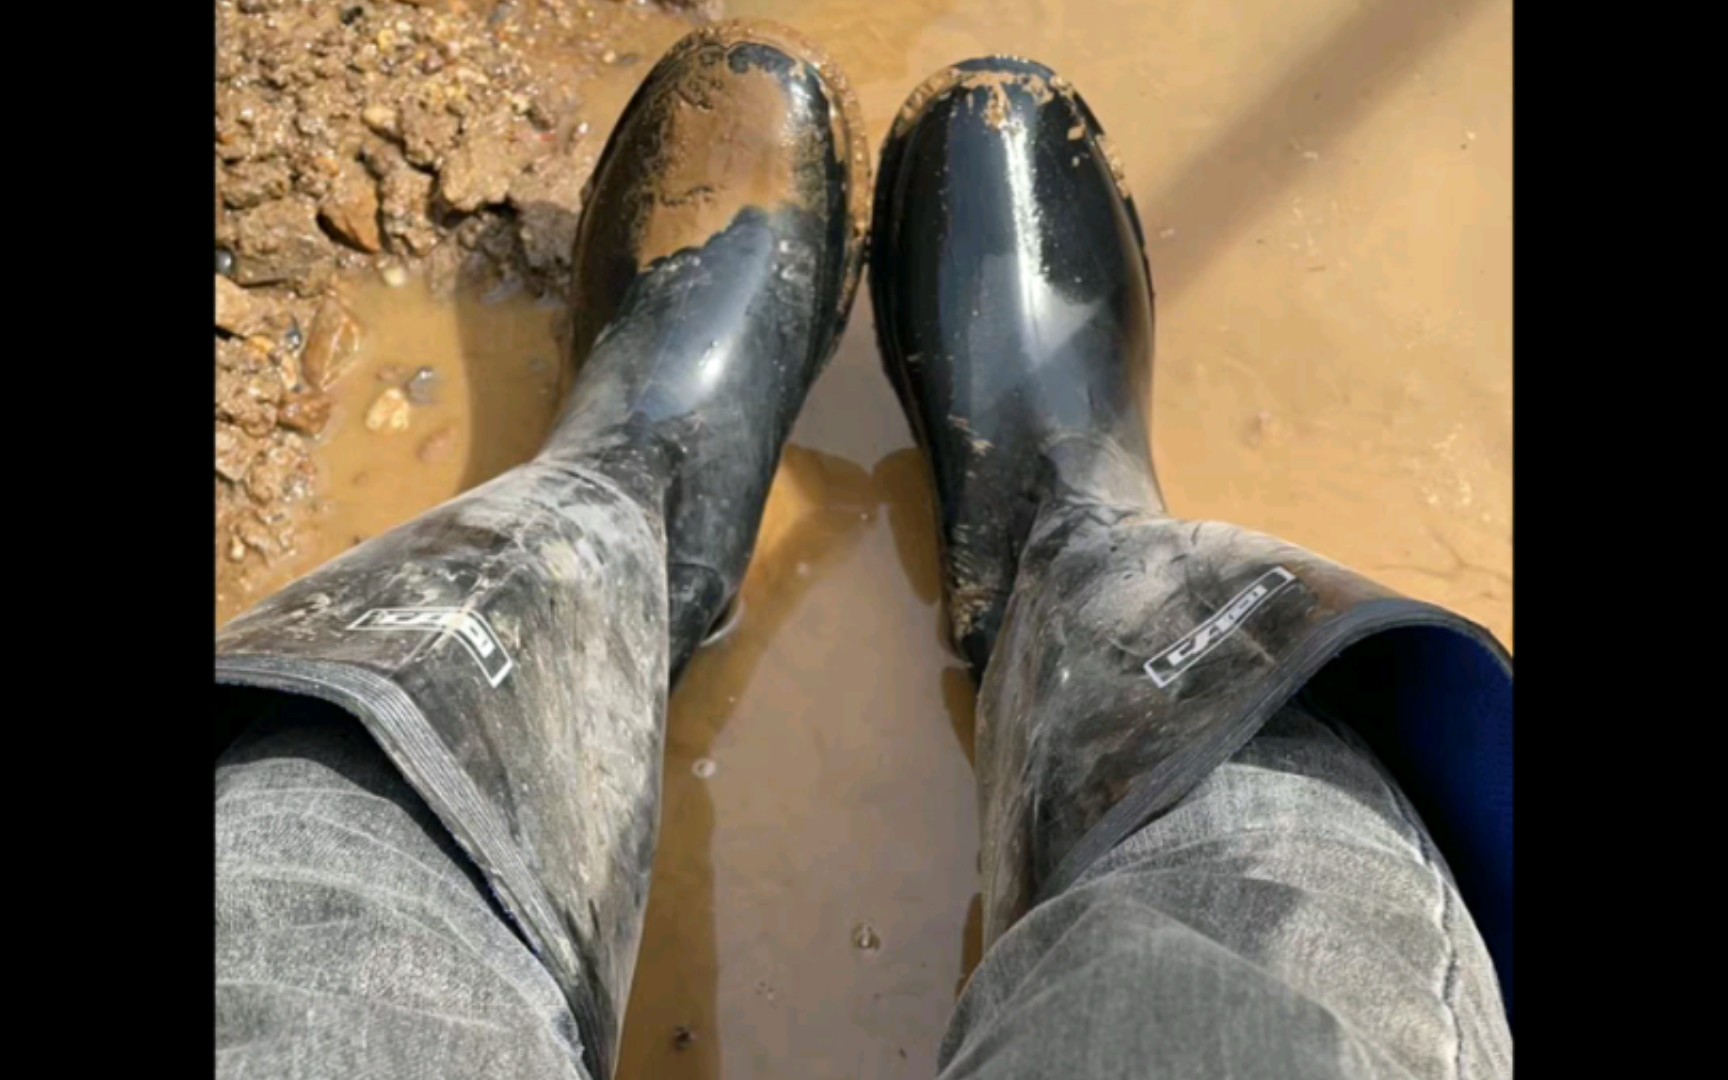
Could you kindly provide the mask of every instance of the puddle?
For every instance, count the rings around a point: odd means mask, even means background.
[[[553,337],[555,310],[520,297],[489,304],[468,297],[455,302],[434,300],[416,280],[397,290],[371,281],[351,283],[342,291],[364,333],[355,360],[332,389],[334,403],[326,434],[314,457],[319,470],[318,493],[297,559],[274,568],[258,593],[268,594],[309,569],[534,455],[556,415],[563,362]],[[369,430],[366,418],[383,393],[403,390],[412,378],[421,404],[408,404],[405,430]],[[218,606],[217,625],[255,602],[256,596],[236,597]]]
[[[1429,12],[1396,3],[1238,3],[1175,9],[1132,1],[962,0],[928,2],[733,0],[729,13],[777,18],[823,43],[854,81],[877,149],[905,94],[939,65],[995,51],[1033,55],[1071,77],[1110,131],[1141,208],[1160,296],[1153,444],[1167,497],[1181,515],[1230,520],[1284,536],[1484,622],[1510,643],[1510,5],[1468,2]],[[698,660],[673,704],[661,848],[619,1074],[632,1080],[671,1078],[929,1077],[959,982],[976,960],[976,822],[969,765],[972,689],[939,643],[934,542],[923,473],[876,355],[867,297],[862,295],[839,356],[812,393],[775,493],[738,636]],[[880,939],[872,951],[853,944],[862,923]],[[715,765],[707,780],[691,773],[701,758]]]

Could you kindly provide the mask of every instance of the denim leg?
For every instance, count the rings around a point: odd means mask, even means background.
[[[1494,971],[1480,935],[1423,825],[1386,771],[1356,735],[1291,705],[1178,805],[1122,843],[1067,890],[1032,909],[988,951],[963,994],[941,1053],[942,1079],[1019,1077],[1134,1078],[1495,1078],[1511,1076],[1511,1039]]]
[[[255,724],[219,758],[216,775],[217,1072],[224,1078],[428,1078],[493,1076],[545,1080],[590,1080],[580,1064],[580,1035],[555,981],[516,934],[447,833],[357,722],[303,706],[292,718]]]

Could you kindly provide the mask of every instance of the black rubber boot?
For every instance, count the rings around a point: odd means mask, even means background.
[[[1137,215],[1099,123],[1069,84],[1038,63],[998,57],[964,63],[932,77],[903,107],[883,153],[872,233],[872,290],[883,361],[934,473],[951,635],[981,684],[976,754],[984,835],[985,942],[995,939],[1032,904],[1072,883],[1096,859],[1177,800],[1245,743],[1284,702],[1299,693],[1362,730],[1397,773],[1447,854],[1496,960],[1510,1002],[1510,657],[1486,630],[1435,606],[1409,600],[1303,549],[1225,523],[1180,521],[1166,514],[1154,475],[1140,406],[1150,372],[1154,303]]]
[[[836,346],[861,270],[869,178],[860,119],[841,75],[815,50],[780,29],[732,22],[688,35],[653,70],[625,110],[595,170],[574,255],[575,381],[565,413],[537,459],[331,562],[228,625],[217,637],[217,682],[231,689],[226,715],[256,707],[257,688],[329,699],[359,718],[476,863],[515,924],[567,992],[594,1077],[610,1075],[639,938],[657,827],[664,711],[669,686],[740,586],[781,449],[808,389]]]

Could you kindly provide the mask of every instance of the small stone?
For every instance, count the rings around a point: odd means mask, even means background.
[[[332,400],[320,393],[291,396],[278,410],[277,421],[279,425],[309,435],[317,435],[327,424],[331,414]]]
[[[313,390],[326,390],[354,360],[360,341],[360,327],[339,299],[329,295],[320,305],[313,319],[301,360],[301,376]]]
[[[393,137],[399,134],[399,116],[396,109],[386,105],[372,105],[364,108],[361,115],[362,121],[370,128],[379,134]]]
[[[860,923],[854,930],[852,938],[854,947],[862,951],[871,952],[878,950],[881,946],[881,940],[874,928],[867,923]]]
[[[437,371],[429,366],[421,366],[405,381],[403,388],[408,399],[414,406],[427,406],[435,404],[439,398],[443,380]]]
[[[349,161],[344,165],[319,209],[320,220],[335,234],[350,245],[368,253],[378,252],[382,246],[378,217],[379,204],[376,185],[369,173],[358,161]]]
[[[711,759],[703,757],[698,759],[692,764],[691,771],[698,779],[708,779],[715,775],[718,765]]]
[[[400,288],[408,283],[408,272],[401,264],[392,262],[382,268],[380,275],[385,284],[392,288]]]
[[[399,388],[392,387],[383,391],[368,409],[364,422],[367,429],[374,432],[393,433],[407,430],[410,424],[412,408],[405,395]]]
[[[229,548],[227,554],[230,560],[237,563],[244,560],[247,549],[245,544],[238,535],[231,534]]]
[[[223,247],[216,247],[215,252],[215,272],[220,275],[230,275],[233,271],[235,263],[235,258],[232,251]]]
[[[302,386],[302,377],[300,364],[294,352],[285,348],[276,354],[276,370],[284,392],[293,392]],[[294,348],[298,348],[298,329],[296,325],[290,332],[297,337]]]
[[[252,296],[248,291],[224,276],[217,274],[215,278],[215,327],[236,336],[246,337],[256,334],[263,328],[268,314],[264,305]]]
[[[233,425],[218,423],[215,430],[215,465],[217,474],[230,481],[237,483],[243,481],[252,464],[263,449],[262,444]]]

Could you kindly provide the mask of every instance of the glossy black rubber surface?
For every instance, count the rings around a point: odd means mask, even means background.
[[[1097,484],[1152,483],[1141,401],[1151,358],[1153,317],[1151,285],[1135,210],[1118,185],[1098,123],[1077,95],[1049,69],[1029,61],[990,57],[961,64],[939,75],[913,97],[885,148],[872,229],[872,293],[883,360],[932,468],[940,515],[947,589],[954,640],[979,676],[991,651],[1020,549],[1039,505],[1062,483],[1083,491]]]
[[[810,387],[836,346],[859,276],[862,243],[858,165],[846,92],[803,54],[734,24],[686,40],[651,72],[620,120],[595,170],[574,257],[573,346],[578,372],[569,408],[552,442],[641,477],[663,504],[668,550],[674,680],[738,590],[754,545],[762,511],[783,445]]]

